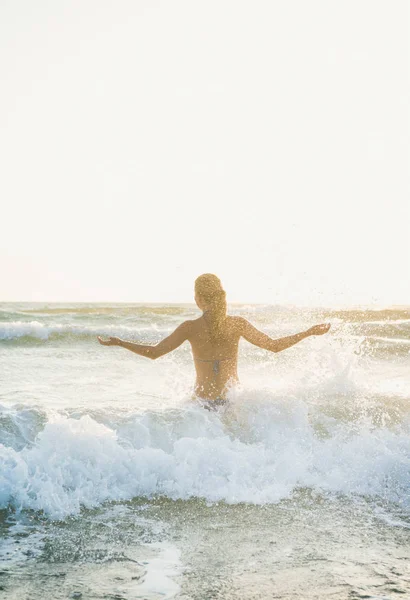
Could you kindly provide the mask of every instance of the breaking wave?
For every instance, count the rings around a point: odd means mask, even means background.
[[[229,406],[218,412],[210,412],[189,402],[165,411],[147,411],[116,416],[109,412],[49,415],[47,419],[41,411],[8,409],[8,435],[0,446],[0,506],[41,510],[56,519],[78,514],[82,507],[95,507],[106,501],[163,495],[174,499],[203,498],[209,501],[244,502],[258,504],[273,503],[290,496],[297,488],[308,487],[321,492],[364,495],[400,503],[410,509],[410,422],[408,415],[400,423],[383,423],[370,412],[357,411],[355,418],[339,418],[311,402],[293,396],[286,399],[268,390],[237,391]]]

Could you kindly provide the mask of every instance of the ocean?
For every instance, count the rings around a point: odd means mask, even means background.
[[[0,307],[0,597],[15,599],[103,598],[114,599],[232,599],[301,598],[305,599],[410,598],[410,307],[333,309],[256,305],[232,305],[229,312],[242,315],[275,338],[297,332],[327,320],[333,325],[328,335],[310,338],[279,354],[270,354],[241,340],[239,364],[240,386],[231,392],[229,405],[211,413],[192,400],[194,372],[189,344],[153,362],[120,348],[99,346],[96,335],[112,335],[149,344],[159,340],[185,319],[200,316],[194,305],[2,303]]]

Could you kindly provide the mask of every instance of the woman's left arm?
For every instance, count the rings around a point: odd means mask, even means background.
[[[154,360],[176,349],[185,341],[189,338],[190,326],[191,321],[185,321],[171,334],[156,345],[144,345],[126,341],[115,337],[111,337],[107,340],[97,337],[100,344],[108,346],[118,346],[123,347],[137,354]]]
[[[306,331],[296,334],[278,339],[274,339],[260,331],[245,319],[241,317],[235,317],[240,326],[240,334],[248,341],[256,346],[276,353],[284,350],[294,345],[307,337],[314,335],[324,335],[329,329],[331,324],[323,324],[312,327]]]

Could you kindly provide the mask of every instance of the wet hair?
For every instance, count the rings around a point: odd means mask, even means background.
[[[204,300],[204,302],[208,305],[207,316],[209,315],[207,322],[209,323],[211,340],[216,341],[220,333],[226,317],[227,308],[226,297],[226,293],[223,288],[220,280],[216,275],[207,273],[198,277],[195,282],[195,291],[197,296]]]

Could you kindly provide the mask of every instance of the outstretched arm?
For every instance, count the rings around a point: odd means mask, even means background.
[[[141,356],[147,357],[151,359],[156,359],[174,350],[187,340],[189,335],[189,321],[186,321],[179,326],[175,331],[162,341],[155,345],[144,345],[125,341],[115,337],[111,337],[107,340],[103,340],[98,336],[98,340],[102,345],[123,347]]]
[[[249,342],[259,347],[276,353],[286,349],[306,338],[312,335],[321,335],[327,332],[330,328],[330,324],[323,324],[312,327],[306,331],[293,335],[277,339],[273,339],[256,328],[244,318],[240,318],[241,326],[241,335]]]

